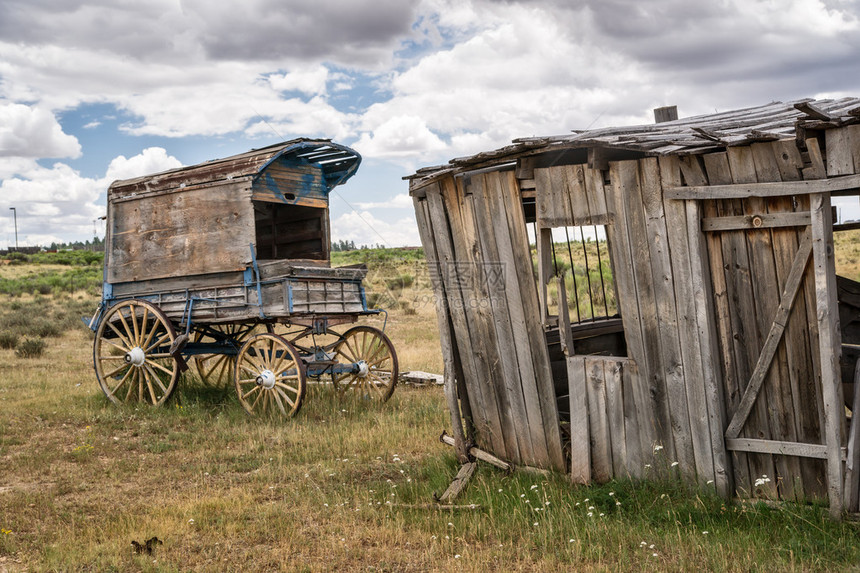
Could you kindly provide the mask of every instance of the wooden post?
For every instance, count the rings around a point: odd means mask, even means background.
[[[548,296],[547,285],[552,275],[552,251],[553,247],[552,240],[552,231],[548,228],[538,228],[539,235],[536,239],[536,244],[538,264],[539,288],[539,299],[541,320],[545,325],[548,315]]]
[[[819,325],[819,350],[821,361],[821,379],[824,408],[824,433],[827,455],[827,481],[831,518],[840,521],[843,507],[843,485],[841,448],[844,418],[840,363],[841,355],[841,338],[838,320],[835,271],[833,254],[831,202],[829,193],[812,194],[811,206],[817,318]]]
[[[678,115],[677,106],[668,106],[656,108],[653,110],[655,119],[655,123],[660,123],[669,121],[673,121],[678,119]]]

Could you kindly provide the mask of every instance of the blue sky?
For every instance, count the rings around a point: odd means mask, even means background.
[[[682,117],[804,97],[860,96],[860,5],[857,0],[651,0],[351,0],[246,0],[240,3],[211,0],[4,0],[0,5],[0,248],[15,244],[11,207],[17,209],[19,243],[29,245],[91,238],[95,221],[105,213],[105,190],[111,181],[230,155],[295,137],[325,137],[356,148],[364,158],[359,174],[332,196],[332,237],[362,244],[415,245],[419,239],[404,177],[420,167],[505,145],[517,137],[565,133],[577,129],[652,122],[652,108],[675,104]]]

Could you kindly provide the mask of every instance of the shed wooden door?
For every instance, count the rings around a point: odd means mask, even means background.
[[[710,269],[711,291],[717,329],[726,417],[726,447],[732,454],[735,488],[739,494],[788,499],[842,497],[833,489],[842,476],[834,474],[834,464],[826,464],[834,436],[828,436],[828,416],[842,415],[833,403],[834,364],[838,365],[840,346],[836,321],[835,284],[832,256],[832,226],[829,195],[812,195],[710,199],[701,202]],[[749,184],[800,179],[798,150],[792,142],[775,142],[735,148],[703,156],[708,185]]]

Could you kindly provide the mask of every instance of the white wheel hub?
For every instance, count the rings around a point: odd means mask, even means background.
[[[256,381],[257,385],[261,386],[266,389],[271,389],[275,386],[275,382],[276,378],[274,373],[270,370],[266,369],[257,376]]]
[[[137,346],[125,355],[125,361],[137,367],[139,367],[143,365],[145,361],[145,353],[141,347]]]
[[[356,365],[358,368],[357,377],[364,378],[368,376],[370,370],[365,360],[361,360],[356,363]]]

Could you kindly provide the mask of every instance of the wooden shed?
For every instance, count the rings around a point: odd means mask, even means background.
[[[834,224],[831,196],[860,196],[860,99],[804,100],[677,120],[671,109],[654,110],[659,123],[516,140],[509,146],[418,171],[408,179],[435,291],[446,377],[446,391],[459,453],[474,445],[512,463],[568,472],[575,483],[644,476],[658,468],[729,496],[765,496],[775,499],[828,499],[833,516],[858,509],[858,416],[850,416],[860,403],[853,384],[856,359],[857,277],[836,277],[832,233],[859,226]],[[575,249],[586,255],[585,269]]]

